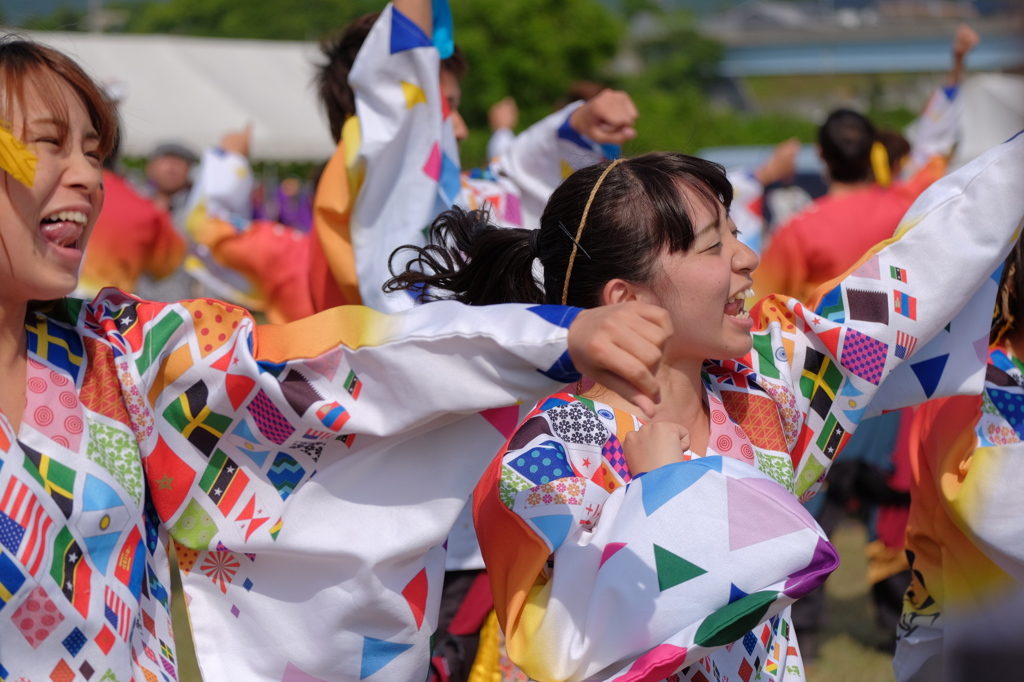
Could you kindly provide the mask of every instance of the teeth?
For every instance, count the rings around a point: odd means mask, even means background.
[[[50,215],[43,219],[44,222],[59,222],[63,221],[74,222],[83,225],[87,222],[87,217],[84,213],[77,211],[61,211]]]
[[[754,296],[754,291],[750,288],[748,288],[732,296],[726,303],[729,303],[740,300],[745,300],[746,298],[750,298]]]

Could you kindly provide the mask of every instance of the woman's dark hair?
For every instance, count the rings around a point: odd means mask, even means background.
[[[877,132],[877,141],[881,143],[884,147],[888,156],[890,169],[895,175],[900,169],[901,162],[911,151],[911,144],[905,137],[898,132],[884,129]]]
[[[318,96],[326,111],[331,134],[335,142],[340,142],[344,121],[356,113],[355,104],[355,96],[348,82],[349,75],[358,53],[381,12],[373,12],[362,16],[351,22],[337,38],[327,40],[321,43],[320,50],[327,61],[319,67],[315,80]],[[465,58],[456,45],[453,55],[441,62],[441,67],[449,71],[459,80],[463,78],[467,69]]]
[[[515,302],[526,303],[561,303],[567,267],[587,201],[608,162],[582,169],[571,175],[552,194],[543,213],[539,231],[502,228],[489,224],[486,212],[453,209],[440,215],[429,228],[429,246],[400,248],[391,257],[392,274],[402,258],[411,255],[403,270],[385,285],[386,291],[423,290],[427,299],[453,299],[474,305]],[[719,203],[728,210],[732,200],[732,188],[721,165],[679,153],[652,153],[620,162],[609,172],[595,194],[575,256],[566,304],[589,308],[600,306],[603,286],[615,277],[638,283],[650,283],[660,251],[687,251],[694,242],[693,202],[701,202],[717,216]],[[543,282],[538,281],[534,273],[535,257],[543,267]]]
[[[1018,239],[1004,263],[990,332],[990,343],[997,343],[1007,335],[1014,332],[1024,319],[1024,259],[1024,240]]]
[[[869,180],[873,177],[871,163],[871,148],[876,139],[876,131],[869,119],[859,113],[846,109],[841,109],[831,113],[819,129],[818,141],[823,159],[827,166],[832,179],[839,182],[849,183]]]

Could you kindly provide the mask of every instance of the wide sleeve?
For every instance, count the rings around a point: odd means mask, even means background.
[[[907,212],[894,238],[874,247],[846,274],[821,286],[806,305],[790,297],[771,295],[758,302],[750,312],[755,321],[753,352],[739,363],[752,366],[759,386],[772,395],[780,409],[792,412],[786,442],[795,471],[794,486],[797,495],[812,494],[849,436],[863,418],[942,396],[980,392],[983,382],[990,323],[998,277],[994,275],[1018,235],[1024,209],[1024,196],[1017,189],[1024,176],[1024,136],[1019,135],[931,186]]]
[[[408,309],[414,302],[411,295],[404,292],[385,294],[381,287],[391,277],[388,265],[391,254],[402,245],[425,245],[424,228],[440,213],[452,206],[461,189],[459,156],[446,100],[441,94],[439,77],[440,57],[429,36],[390,4],[381,14],[360,50],[348,79],[356,98],[356,116],[346,122],[343,132],[350,196],[354,197],[349,218],[349,230],[361,303],[384,313]]]
[[[902,174],[905,179],[909,179],[929,164],[930,160],[937,157],[947,158],[952,154],[960,136],[960,126],[963,116],[964,102],[962,97],[958,97],[959,85],[938,87],[932,94],[920,116],[912,125],[910,159]]]
[[[530,229],[538,227],[543,210],[551,194],[566,177],[577,170],[610,159],[619,158],[618,146],[608,145],[602,146],[576,131],[571,124],[570,117],[583,103],[575,102],[535,123],[512,140],[503,153],[491,162],[489,170],[494,177],[512,184],[521,204],[522,218],[518,225]]]
[[[101,331],[118,350],[118,378],[139,442],[154,511],[176,545],[201,667],[207,679],[225,679],[231,674],[250,679],[280,679],[289,663],[321,679],[394,679],[424,669],[437,614],[428,605],[437,603],[443,578],[445,537],[489,459],[519,420],[521,408],[578,376],[566,349],[567,328],[577,309],[537,306],[470,307],[444,301],[391,317],[360,307],[334,309],[290,325],[257,327],[244,310],[208,299],[165,305],[142,302],[109,290],[95,304]]]
[[[746,463],[716,456],[668,465],[629,480],[618,439],[582,404],[552,397],[527,419],[481,479],[473,496],[476,526],[509,656],[526,674],[540,682],[593,679],[665,679],[718,648],[732,643],[822,582],[838,564],[838,556],[812,518],[785,489]],[[619,473],[628,484],[616,483]]]

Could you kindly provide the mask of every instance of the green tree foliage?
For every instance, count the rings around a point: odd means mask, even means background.
[[[671,5],[659,0],[622,0],[618,13],[608,9],[610,3],[599,0],[450,0],[458,42],[470,67],[462,84],[462,113],[473,133],[461,149],[464,167],[483,164],[488,137],[487,110],[491,104],[510,94],[520,106],[521,129],[550,113],[576,80],[596,80],[630,91],[641,113],[638,126],[639,137],[626,148],[627,154],[666,148],[693,152],[706,145],[772,143],[794,135],[806,140],[813,139],[814,125],[785,116],[748,116],[710,106],[705,90],[714,80],[723,47],[698,33],[692,14],[664,8]],[[153,33],[251,39],[318,40],[336,34],[354,17],[383,8],[383,0],[111,0],[103,5],[124,15],[123,31],[133,33]],[[35,19],[31,28],[73,30],[85,28],[81,10],[60,9],[50,16]],[[622,51],[644,67],[639,74],[613,77],[609,65]]]
[[[85,29],[86,10],[71,7],[61,6],[48,15],[42,16],[32,16],[24,22],[23,28],[30,30],[49,31],[80,31]]]
[[[216,37],[292,40],[316,40],[330,35],[361,14],[381,9],[382,3],[374,0],[246,0],[169,0],[165,2],[149,2],[125,5],[129,15],[125,31],[133,33],[160,33]]]

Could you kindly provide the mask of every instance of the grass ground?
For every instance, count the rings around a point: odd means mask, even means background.
[[[891,656],[879,650],[878,645],[885,641],[887,634],[879,629],[875,622],[865,577],[866,562],[863,549],[866,543],[866,533],[863,526],[852,522],[839,525],[832,539],[840,554],[842,563],[826,584],[828,618],[820,646],[818,659],[807,670],[807,682],[892,682],[894,677],[891,667]],[[180,682],[202,682],[192,648],[189,628],[179,581],[176,572],[171,584],[174,597],[173,620],[177,642]]]

